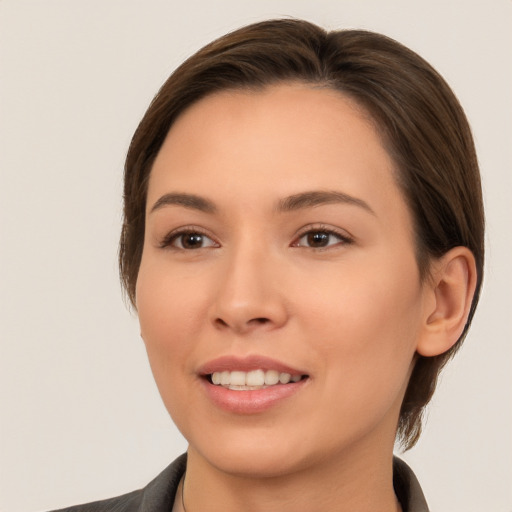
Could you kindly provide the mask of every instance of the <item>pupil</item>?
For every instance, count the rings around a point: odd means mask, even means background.
[[[195,233],[190,233],[192,234],[187,234],[183,236],[182,240],[182,244],[184,248],[196,248],[201,246],[202,245],[203,237],[202,235]]]
[[[329,240],[329,234],[324,232],[313,232],[315,233],[310,233],[307,238],[308,238],[308,243],[310,246],[317,247],[323,247],[327,245]]]

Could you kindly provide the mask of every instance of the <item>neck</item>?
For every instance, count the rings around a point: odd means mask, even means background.
[[[177,509],[186,512],[196,512],[202,510],[232,512],[243,510],[249,512],[265,512],[269,510],[280,510],[280,512],[296,512],[318,510],[325,512],[346,512],[356,510],[360,512],[394,512],[401,510],[394,492],[393,485],[392,456],[385,456],[377,458],[371,456],[354,458],[347,456],[340,458],[335,464],[322,462],[315,467],[310,465],[306,468],[290,474],[265,477],[243,476],[224,471],[211,465],[193,449],[189,449],[185,486],[178,490]],[[182,496],[186,510],[182,505]]]

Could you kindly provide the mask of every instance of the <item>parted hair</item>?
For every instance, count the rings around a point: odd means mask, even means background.
[[[405,198],[413,218],[417,260],[421,279],[428,279],[430,263],[455,246],[467,246],[476,258],[477,284],[467,323],[457,343],[446,353],[433,357],[417,356],[401,408],[397,437],[406,450],[416,443],[421,432],[423,412],[434,392],[440,371],[459,348],[466,335],[477,305],[483,276],[484,252],[484,216],[479,169],[470,127],[459,102],[443,78],[419,55],[389,37],[365,30],[327,31],[309,22],[295,19],[278,19],[253,24],[234,31],[205,46],[177,68],[157,93],[135,132],[127,154],[124,178],[124,213],[119,256],[121,281],[134,308],[136,283],[143,250],[147,188],[152,165],[172,124],[183,111],[202,98],[219,91],[240,89],[259,90],[277,83],[298,82],[331,88],[351,98],[366,110],[375,123],[384,145],[395,162],[397,182]]]

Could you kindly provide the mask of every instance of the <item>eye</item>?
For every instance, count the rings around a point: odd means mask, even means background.
[[[315,230],[311,230],[301,235],[297,242],[293,244],[296,247],[325,248],[341,244],[347,244],[352,242],[352,240],[346,236],[345,236],[330,230],[319,229]]]
[[[173,232],[165,238],[161,244],[161,247],[168,247],[185,250],[189,250],[200,249],[210,247],[216,247],[219,245],[205,234],[197,231],[189,231]]]

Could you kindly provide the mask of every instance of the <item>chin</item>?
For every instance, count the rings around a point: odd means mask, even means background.
[[[275,478],[296,473],[311,467],[325,459],[332,450],[325,446],[318,446],[319,437],[315,435],[313,440],[307,438],[303,431],[294,430],[289,428],[281,429],[275,426],[267,428],[256,428],[229,428],[205,431],[196,436],[186,436],[189,441],[189,453],[198,456],[211,466],[222,472],[235,476],[250,478]]]
[[[272,478],[284,476],[301,470],[308,466],[307,462],[298,453],[293,456],[283,450],[279,452],[272,448],[263,447],[259,446],[248,447],[244,450],[237,450],[232,447],[208,450],[204,455],[210,465],[223,472],[235,476],[250,478]]]

